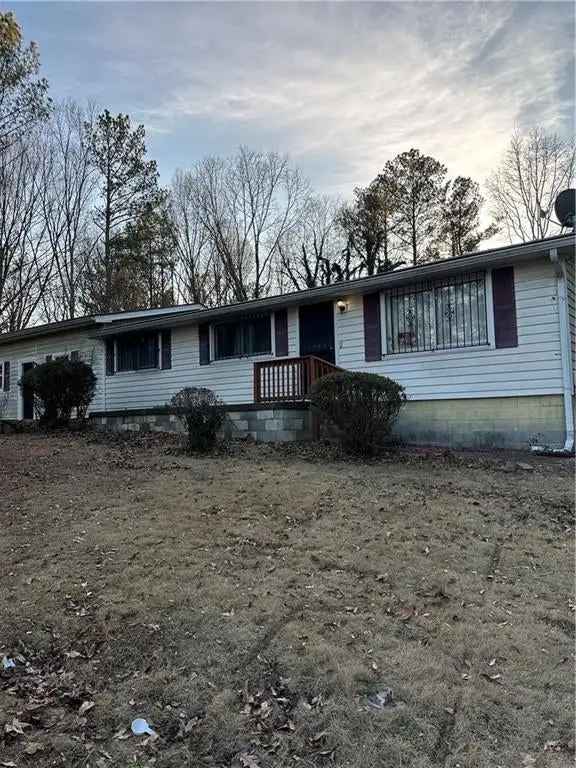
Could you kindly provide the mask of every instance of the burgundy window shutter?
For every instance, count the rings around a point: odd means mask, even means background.
[[[200,365],[205,365],[210,364],[210,327],[208,323],[199,325],[199,359]]]
[[[382,359],[381,321],[380,314],[380,292],[363,295],[365,359],[367,361],[376,361]]]
[[[78,361],[79,359],[79,351],[75,350],[70,352],[70,360],[73,361]]]
[[[171,369],[172,365],[171,333],[171,330],[163,330],[161,334],[161,346],[162,352],[161,369]]]
[[[3,367],[3,390],[7,393],[10,389],[10,362],[5,360]]]
[[[114,339],[106,339],[106,375],[111,376],[115,374],[114,365]]]
[[[286,308],[275,312],[275,353],[277,357],[286,356],[288,355],[288,314]]]
[[[518,347],[517,325],[514,280],[514,267],[505,267],[492,270],[492,285],[494,318],[495,344],[496,348]]]

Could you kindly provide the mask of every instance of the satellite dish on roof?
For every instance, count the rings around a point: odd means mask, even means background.
[[[574,228],[576,221],[576,189],[566,189],[559,193],[555,202],[555,212],[558,220],[562,227],[569,227]]]

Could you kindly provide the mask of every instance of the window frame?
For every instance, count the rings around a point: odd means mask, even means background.
[[[162,353],[161,342],[161,332],[157,331],[142,331],[138,333],[129,333],[121,335],[115,339],[114,348],[114,374],[123,374],[140,373],[161,370],[161,357]],[[124,368],[120,368],[120,345],[128,340],[137,336],[140,337],[146,336],[155,337],[155,364],[143,366]]]
[[[491,294],[491,270],[476,270],[442,278],[411,283],[384,291],[382,299],[383,307],[381,327],[383,342],[383,356],[426,355],[437,353],[457,353],[463,350],[477,350],[489,348],[493,345],[493,333],[490,308]],[[439,332],[438,326],[439,296],[443,288],[467,285],[483,281],[483,301],[479,301],[482,292],[478,292],[476,310],[478,322],[478,341],[466,342],[466,336],[469,332],[473,338],[473,332],[464,325],[464,343],[438,344]],[[406,296],[417,295],[420,293],[427,294],[431,297],[428,302],[431,308],[431,321],[430,335],[433,340],[428,349],[414,348],[398,349],[399,344],[392,344],[391,325],[393,306],[392,299],[396,296]],[[450,325],[450,336],[453,330]]]
[[[211,324],[211,344],[213,352],[212,360],[216,362],[230,360],[246,359],[248,358],[274,355],[274,340],[273,335],[274,329],[272,312],[262,312],[253,314],[245,315],[232,320],[224,320]],[[268,347],[266,350],[258,351],[245,351],[245,346],[240,353],[235,353],[228,355],[221,355],[218,348],[218,329],[226,326],[239,327],[246,326],[255,319],[266,319],[268,323],[268,335],[267,333]]]

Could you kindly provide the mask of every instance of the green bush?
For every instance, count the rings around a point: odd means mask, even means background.
[[[385,443],[391,432],[392,427],[406,398],[403,387],[392,379],[375,374],[347,372],[339,372],[322,377],[313,387],[311,398],[312,404],[320,413],[338,428],[343,447],[348,452],[363,455],[372,455]]]
[[[205,452],[211,449],[215,444],[218,430],[222,427],[225,417],[225,410],[224,403],[209,388],[195,387],[189,387],[183,389],[173,396],[168,406],[169,411],[179,417],[187,431],[187,448],[189,452]]]
[[[50,428],[69,425],[73,409],[77,409],[77,419],[84,419],[88,407],[94,396],[97,379],[90,365],[78,360],[59,358],[36,366],[26,372],[19,383],[21,388],[26,389],[33,393],[40,412],[40,423]]]

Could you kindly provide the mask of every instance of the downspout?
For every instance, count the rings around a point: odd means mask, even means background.
[[[554,267],[556,278],[556,288],[560,338],[560,343],[563,389],[563,397],[565,428],[565,440],[563,448],[552,449],[546,446],[532,446],[532,452],[556,455],[572,455],[574,451],[574,421],[573,394],[574,390],[571,345],[567,292],[567,283],[566,266],[558,254],[557,249],[551,249],[549,253],[550,260]]]

